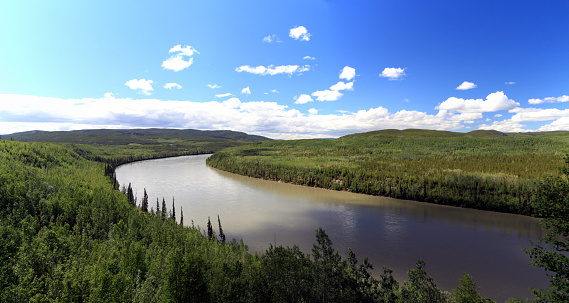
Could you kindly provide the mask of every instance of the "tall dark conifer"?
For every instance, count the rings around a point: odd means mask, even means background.
[[[163,196],[162,207],[162,218],[165,219],[167,215],[167,211],[165,199]]]
[[[136,206],[136,204],[132,188],[131,183],[129,183],[127,191],[127,197],[128,201],[131,205]]]
[[[160,207],[158,198],[157,196],[156,207],[156,214],[159,215],[160,213]]]
[[[183,225],[183,210],[181,205],[180,216],[180,225],[184,226]]]
[[[209,239],[213,238],[213,232],[212,225],[210,219],[210,217],[208,217],[207,230],[208,228],[208,237]]]
[[[144,193],[143,198],[141,203],[141,207],[142,211],[147,212],[148,212],[148,207],[149,205],[148,200],[148,196],[146,190],[147,189],[144,189]]]
[[[173,196],[172,209],[171,219],[175,221],[176,220],[175,209],[174,197]]]
[[[218,214],[219,233],[219,237],[221,242],[224,243],[225,243],[226,239],[225,234],[224,235],[222,227],[219,216]]]

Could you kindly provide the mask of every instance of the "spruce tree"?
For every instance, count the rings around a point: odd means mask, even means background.
[[[180,225],[184,226],[183,225],[183,210],[181,205],[180,216]]]
[[[218,216],[219,232],[219,237],[221,242],[225,244],[226,238],[223,232],[222,226],[220,221],[219,214]]]
[[[171,219],[175,221],[176,220],[175,209],[174,198],[173,196],[172,209]]]
[[[143,199],[142,198],[141,207],[142,211],[147,212],[148,212],[148,207],[149,205],[148,200],[148,196],[145,188],[144,190]]]
[[[156,213],[157,215],[160,214],[160,207],[158,198],[157,196],[156,207]]]
[[[136,204],[132,188],[131,183],[129,183],[127,191],[127,197],[128,201],[131,205],[136,206]]]
[[[167,215],[167,211],[166,204],[164,197],[163,196],[162,207],[162,218],[165,219]]]
[[[207,230],[208,228],[208,237],[209,239],[213,238],[213,232],[212,225],[210,219],[210,217],[208,217]]]

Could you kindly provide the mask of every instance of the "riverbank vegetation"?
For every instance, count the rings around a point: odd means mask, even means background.
[[[235,241],[225,241],[208,228],[208,232],[196,226],[183,226],[172,220],[173,210],[162,208],[160,212],[146,212],[133,205],[125,194],[117,190],[113,181],[104,175],[106,164],[86,159],[72,148],[61,144],[0,141],[0,257],[0,302],[35,302],[56,301],[79,302],[272,302],[406,302],[410,301],[453,302],[457,298],[466,296],[482,301],[471,277],[464,275],[453,292],[442,292],[427,274],[424,262],[419,261],[416,268],[409,271],[409,279],[401,283],[394,280],[389,269],[384,269],[381,277],[376,278],[370,275],[371,264],[365,260],[359,263],[354,252],[349,251],[345,258],[333,249],[332,242],[322,229],[317,230],[312,255],[301,252],[298,247],[271,247],[263,253],[249,255],[246,245]],[[192,214],[184,214],[188,223]],[[192,218],[198,221],[206,218]]]
[[[385,130],[347,136],[332,140],[267,141],[225,149],[212,155],[207,161],[210,166],[242,175],[303,185],[404,199],[423,201],[433,203],[528,215],[538,215],[536,204],[539,194],[538,183],[549,176],[558,175],[564,157],[569,151],[569,132],[506,134],[494,131],[476,131],[469,133],[458,133],[443,131],[415,130]]]

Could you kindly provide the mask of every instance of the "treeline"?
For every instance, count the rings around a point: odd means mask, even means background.
[[[209,165],[219,169],[252,177],[323,188],[449,205],[536,216],[535,204],[539,195],[538,184],[547,177],[559,174],[559,168],[563,163],[563,154],[569,150],[567,133],[538,137],[494,137],[490,138],[470,137],[410,137],[396,138],[351,136],[333,140],[272,141],[230,148],[216,153],[206,160]]]
[[[176,223],[174,209],[166,216],[165,200],[159,209],[146,212],[135,206],[127,194],[115,189],[113,182],[104,176],[105,164],[87,160],[71,148],[56,144],[0,141],[0,302],[43,302],[47,301],[92,302],[363,302],[483,302],[471,277],[465,274],[452,292],[442,292],[428,275],[422,261],[417,261],[417,267],[408,272],[408,280],[402,283],[395,281],[389,269],[384,269],[382,275],[376,278],[370,275],[371,264],[365,260],[360,263],[351,250],[344,259],[333,249],[332,242],[322,229],[316,231],[316,241],[311,254],[302,253],[298,247],[270,247],[265,253],[249,254],[246,245],[235,240],[225,241],[220,222],[217,236],[209,219],[207,230]]]

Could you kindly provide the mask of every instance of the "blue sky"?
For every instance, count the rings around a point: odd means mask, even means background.
[[[229,129],[281,139],[335,137],[351,133],[393,128],[440,129],[463,132],[480,129],[494,129],[507,132],[569,130],[569,1],[334,1],[2,1],[0,5],[0,134],[31,130],[62,130],[100,128],[133,128],[156,127],[205,129]]]

